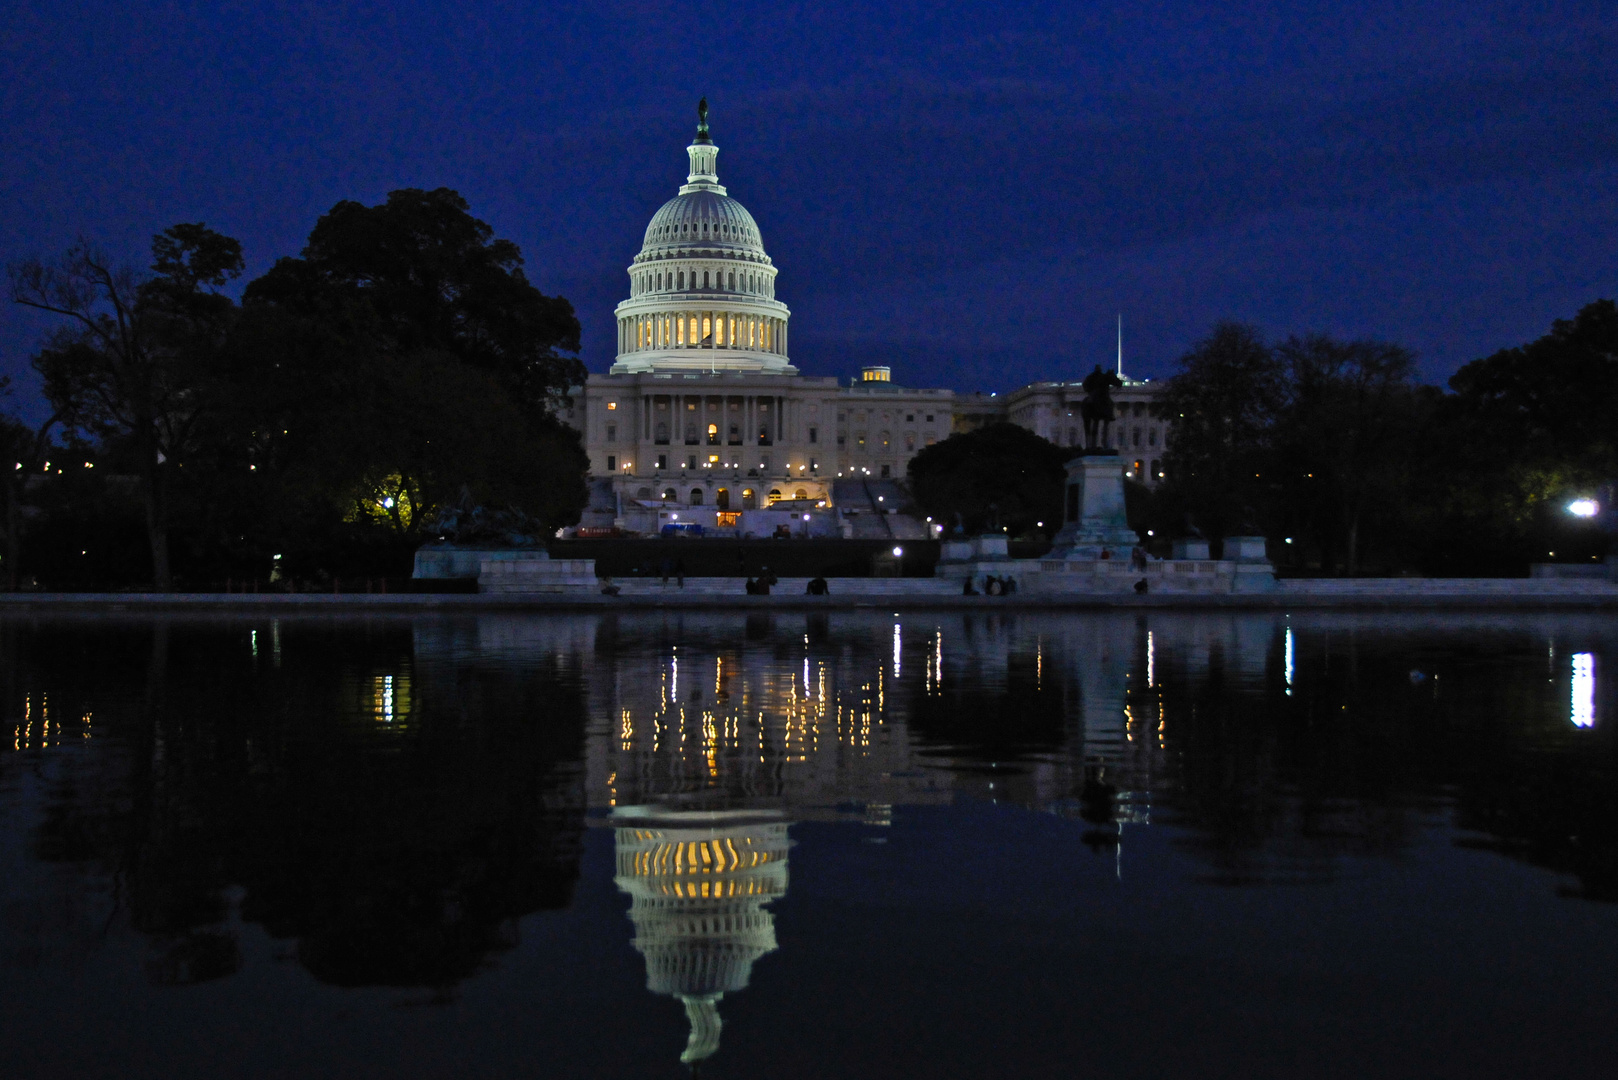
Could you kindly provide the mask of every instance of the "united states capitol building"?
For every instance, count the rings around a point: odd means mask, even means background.
[[[642,534],[699,525],[708,535],[770,535],[781,528],[809,536],[923,535],[921,524],[896,515],[905,498],[899,484],[915,454],[954,433],[1008,420],[1062,446],[1082,446],[1080,371],[997,395],[905,386],[886,366],[868,366],[854,383],[801,372],[791,359],[791,312],[778,291],[778,273],[752,215],[722,186],[704,109],[689,155],[687,182],[651,217],[641,249],[628,266],[629,296],[616,307],[617,353],[610,371],[575,389],[565,419],[579,430],[590,460],[591,498],[580,528],[614,528]],[[1160,478],[1168,424],[1151,413],[1158,386],[1126,377],[1114,396],[1119,415],[1108,439],[1125,460],[1126,475],[1152,485]]]

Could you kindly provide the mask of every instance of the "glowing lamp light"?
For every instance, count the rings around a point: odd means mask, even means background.
[[[387,509],[393,508],[395,504],[395,499],[390,496],[383,499],[382,502],[382,506]]]
[[[1575,500],[1566,506],[1567,512],[1577,517],[1587,518],[1596,516],[1599,512],[1600,508],[1598,503],[1592,499],[1585,498]]]
[[[899,546],[895,546],[892,550],[893,557],[902,557],[903,553],[903,549]]]
[[[802,514],[802,520],[806,522],[810,521],[811,515],[807,513]]]

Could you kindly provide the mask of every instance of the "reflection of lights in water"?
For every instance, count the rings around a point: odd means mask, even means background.
[[[1284,647],[1284,667],[1285,693],[1290,696],[1292,694],[1295,668],[1295,646],[1293,630],[1289,625],[1285,630]]]
[[[250,632],[250,644],[251,654],[254,659],[258,656],[258,648],[257,633],[256,629]]]
[[[1147,668],[1146,681],[1149,688],[1155,686],[1155,641],[1153,632],[1149,630],[1147,634],[1146,649],[1146,658]]]
[[[1570,721],[1577,727],[1593,727],[1595,720],[1595,658],[1593,653],[1577,653],[1572,656],[1571,707]]]
[[[394,718],[394,679],[392,675],[380,676],[377,681],[376,702],[375,707],[378,718],[384,722],[391,723]]]
[[[901,635],[901,624],[895,623],[893,629],[893,675],[896,679],[900,677],[901,653],[902,640]]]

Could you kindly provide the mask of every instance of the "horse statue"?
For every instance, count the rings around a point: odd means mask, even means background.
[[[1112,390],[1123,386],[1122,380],[1115,374],[1105,371],[1098,363],[1092,372],[1081,382],[1086,394],[1081,406],[1086,450],[1096,450],[1105,446],[1112,422],[1117,418],[1111,395]]]

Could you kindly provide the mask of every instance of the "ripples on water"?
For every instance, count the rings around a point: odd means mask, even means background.
[[[0,1076],[372,1075],[705,1076],[1490,1075],[1597,1072],[1615,1048],[1609,1009],[1618,981],[1618,814],[1613,737],[1618,628],[1610,619],[1221,615],[783,615],[0,622]]]

